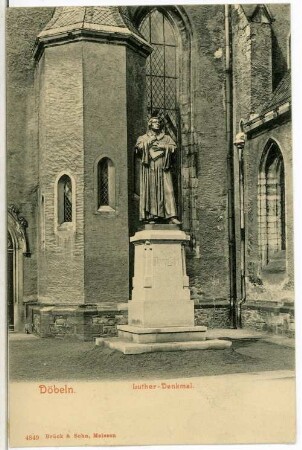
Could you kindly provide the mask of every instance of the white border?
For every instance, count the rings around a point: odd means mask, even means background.
[[[5,146],[5,135],[6,131],[5,112],[5,20],[4,1],[0,0],[0,89],[0,116],[2,120],[0,120],[0,207],[0,226],[1,230],[0,237],[0,340],[1,344],[0,353],[0,397],[1,401],[0,406],[0,449],[7,448],[6,427],[6,405],[7,401],[6,386],[6,381],[7,369],[6,365],[7,349],[6,322],[6,269],[6,247],[7,243],[6,232],[6,221],[7,217],[6,198]]]
[[[146,1],[142,0],[102,0],[9,0],[9,7],[36,7],[40,6],[44,7],[51,6],[98,6],[105,5],[103,6],[116,5],[140,5],[144,4],[151,5],[165,5],[178,4],[182,5],[189,4],[229,4],[262,4],[264,2],[248,0],[240,0],[242,1],[230,0],[226,1],[222,0],[215,0],[211,1],[207,0],[158,0],[157,1],[151,0]],[[274,0],[266,2],[266,4],[273,3],[291,3],[298,2],[298,0]]]
[[[302,209],[301,205],[302,191],[302,153],[300,149],[302,141],[302,88],[301,84],[302,76],[302,66],[301,62],[302,54],[302,0],[274,0],[267,3],[290,3],[292,7],[292,57],[293,91],[293,124],[294,162],[293,166],[294,176],[294,206],[295,240],[296,318],[297,342],[297,379],[301,372],[301,359],[299,346],[301,342],[301,316],[302,310],[301,306],[302,280]],[[0,0],[0,101],[0,150],[0,165],[2,172],[0,178],[0,223],[1,229],[0,250],[1,254],[0,263],[0,287],[2,294],[0,298],[0,342],[2,343],[0,363],[0,398],[5,404],[6,392],[6,345],[2,346],[6,341],[6,328],[4,319],[5,307],[4,289],[6,284],[5,274],[6,222],[6,179],[4,175],[5,159],[5,74],[5,35],[4,12],[6,1]],[[27,7],[48,6],[59,6],[68,5],[73,6],[90,5],[112,5],[143,4],[143,0],[122,0],[118,1],[88,0],[9,0],[9,6]],[[144,3],[157,5],[174,4],[207,4],[211,3],[222,4],[227,3],[231,4],[238,3],[246,4],[253,3],[260,3],[259,1],[245,0],[237,1],[231,0],[227,1],[219,0],[214,1],[192,0],[156,1],[150,0]],[[297,447],[301,442],[301,413],[302,387],[297,382],[298,426],[297,443],[290,448]],[[0,449],[7,449],[5,436],[6,432],[6,422],[2,404],[0,408]],[[272,445],[237,445],[235,449],[249,449],[253,448],[263,450],[268,448],[288,450],[288,445]],[[202,446],[202,449],[210,449],[221,448],[225,450],[232,450],[234,446],[224,445],[226,446]],[[185,446],[169,446],[168,449],[190,448]],[[151,450],[155,447],[147,447]],[[118,449],[124,447],[114,447]],[[135,449],[139,447],[129,447]]]

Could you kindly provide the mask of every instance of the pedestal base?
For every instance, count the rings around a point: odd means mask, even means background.
[[[172,342],[206,341],[206,332],[207,328],[204,326],[180,327],[150,328],[143,328],[126,325],[117,326],[119,338],[132,342],[139,343],[149,343]]]
[[[119,338],[114,338],[108,339],[96,338],[96,345],[102,345],[121,352],[124,354],[139,354],[166,351],[184,351],[193,350],[224,349],[228,348],[232,345],[231,341],[221,340],[217,339],[198,341],[174,342],[166,342],[144,343],[138,343]]]
[[[221,340],[218,339],[206,340],[206,332],[207,328],[205,326],[183,327],[149,328],[143,328],[125,325],[121,325],[117,327],[118,329],[118,338],[103,339],[98,337],[96,340],[96,345],[104,345],[112,349],[120,351],[125,354],[137,354],[164,351],[180,351],[195,350],[218,349],[223,349],[228,348],[232,345],[231,341]]]

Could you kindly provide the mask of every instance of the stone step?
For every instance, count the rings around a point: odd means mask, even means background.
[[[153,343],[137,343],[126,341],[122,339],[118,338],[112,338],[103,340],[103,345],[110,348],[121,352],[124,354],[138,354],[155,352],[168,351],[177,351],[200,350],[207,350],[212,349],[218,350],[225,349],[231,347],[232,343],[229,341],[215,339],[213,340],[199,341],[177,342]]]
[[[206,335],[207,327],[203,326],[181,327],[176,327],[148,328],[125,325],[118,325],[117,328],[119,337],[127,341],[138,343],[148,343],[169,342],[202,341],[206,340]]]

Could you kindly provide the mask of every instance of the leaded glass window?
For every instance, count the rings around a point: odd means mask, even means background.
[[[64,183],[64,222],[72,222],[72,190],[71,181],[69,177],[68,176]]]
[[[155,9],[148,14],[143,20],[139,28],[141,33],[152,46],[153,50],[152,54],[147,58],[146,65],[146,75],[147,93],[148,115],[157,114],[163,116],[168,127],[173,132],[175,140],[177,138],[178,118],[177,88],[178,78],[177,60],[178,52],[178,48],[177,41],[173,27],[165,15],[159,11]]]
[[[41,246],[43,250],[45,247],[45,198],[43,194],[41,197],[41,201],[40,218],[40,224],[41,242]]]
[[[115,170],[114,165],[110,158],[104,157],[98,162],[97,171],[97,178],[98,200],[98,209],[100,210],[107,211],[115,209]]]
[[[72,222],[73,211],[72,210],[72,183],[70,177],[64,174],[59,180],[58,185],[58,220],[60,224],[68,222]]]
[[[108,206],[109,204],[109,193],[108,172],[108,158],[103,158],[100,162],[98,167],[99,189],[99,207],[102,206]]]

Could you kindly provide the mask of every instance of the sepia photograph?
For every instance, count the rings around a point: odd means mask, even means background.
[[[7,339],[9,448],[85,446],[208,444],[294,444],[296,437],[294,248],[292,109],[291,3],[212,3],[105,5],[22,6],[6,6],[5,15],[6,163],[7,252],[6,259],[6,321]]]

